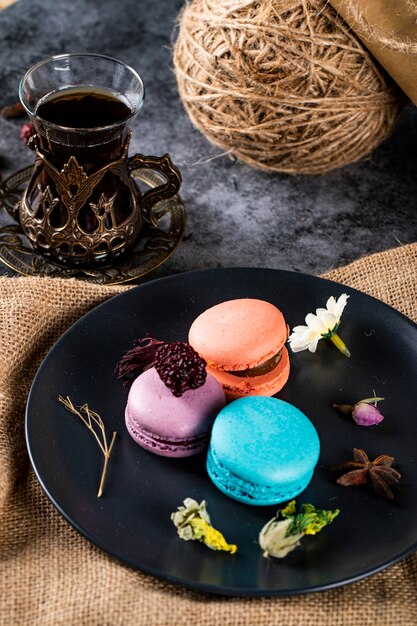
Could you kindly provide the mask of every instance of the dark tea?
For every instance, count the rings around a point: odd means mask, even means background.
[[[109,90],[83,86],[63,89],[48,95],[40,100],[36,109],[37,120],[36,124],[41,146],[50,153],[55,164],[60,167],[73,155],[86,170],[95,169],[105,162],[118,159],[122,156],[128,129],[124,122],[130,118],[132,110],[128,103]]]
[[[39,102],[36,111],[37,115],[46,121],[63,127],[80,129],[85,128],[89,129],[113,125],[126,119],[132,114],[131,107],[109,91],[83,87],[65,89],[48,96]]]

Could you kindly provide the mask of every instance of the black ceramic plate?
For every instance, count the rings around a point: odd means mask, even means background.
[[[32,385],[27,408],[27,441],[32,463],[41,485],[56,507],[74,527],[100,548],[133,567],[169,581],[205,591],[231,595],[271,595],[305,593],[343,585],[379,571],[417,549],[417,326],[393,309],[364,294],[332,282],[296,273],[257,269],[224,269],[178,275],[150,282],[119,295],[89,313],[65,333],[45,359]],[[226,299],[249,297],[267,299],[282,309],[290,326],[302,324],[306,313],[326,304],[327,297],[345,292],[350,295],[339,332],[352,352],[350,360],[338,352],[329,342],[321,341],[315,354],[304,352],[291,355],[291,379],[278,396],[304,410],[317,428],[321,442],[321,456],[310,486],[296,499],[323,508],[341,508],[340,516],[316,537],[304,537],[302,546],[282,561],[264,558],[257,542],[259,530],[275,514],[277,507],[252,507],[230,500],[214,487],[206,475],[204,455],[184,460],[167,459],[150,454],[135,444],[124,429],[124,407],[128,391],[112,376],[117,359],[132,346],[133,340],[149,332],[164,340],[185,340],[192,320],[206,308]],[[372,459],[382,453],[392,455],[403,476],[393,503],[377,495],[368,487],[341,488],[329,468],[352,457],[353,447],[363,448]],[[180,541],[169,516],[186,497],[207,501],[213,525],[238,547],[237,555],[215,552],[196,542]],[[69,396],[75,405],[85,403],[101,414],[109,431],[117,430],[119,434],[110,463],[103,498],[96,498],[102,460],[94,439],[78,419],[58,403],[58,395]],[[332,403],[352,403],[373,394],[387,398],[378,405],[386,420],[376,427],[362,428],[333,411]]]

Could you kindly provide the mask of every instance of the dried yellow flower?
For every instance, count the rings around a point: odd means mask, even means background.
[[[290,552],[300,545],[300,541],[304,535],[314,535],[321,531],[326,525],[330,524],[339,513],[339,508],[333,511],[316,509],[312,504],[303,504],[301,507],[301,512],[297,513],[295,500],[293,500],[284,508],[278,512],[277,516],[271,519],[262,529],[259,535],[259,543],[264,552],[264,557],[271,556],[277,558],[283,558]]]
[[[185,505],[178,507],[177,511],[171,514],[171,518],[177,529],[178,535],[186,541],[191,540],[197,540],[203,543],[212,550],[221,550],[234,554],[237,550],[237,546],[232,544],[228,544],[223,535],[211,525],[210,518],[206,508],[206,502],[203,500],[200,504],[192,498],[186,498],[183,503]]]

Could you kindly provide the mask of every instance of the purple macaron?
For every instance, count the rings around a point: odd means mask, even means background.
[[[225,397],[222,387],[215,378],[208,374],[204,384],[195,389],[189,389],[179,397],[175,396],[161,379],[154,367],[140,374],[134,381],[129,392],[125,413],[126,428],[135,442],[147,450],[155,454],[168,457],[184,457],[196,454],[204,450],[208,441],[212,425],[217,414],[225,405]]]

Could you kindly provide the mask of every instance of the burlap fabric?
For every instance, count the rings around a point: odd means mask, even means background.
[[[413,555],[388,569],[360,582],[331,591],[296,597],[269,598],[222,598],[194,592],[164,583],[123,566],[93,546],[64,521],[43,493],[31,469],[24,443],[24,411],[27,392],[41,359],[67,327],[88,310],[125,288],[95,286],[73,280],[34,278],[1,278],[0,283],[0,326],[2,355],[0,366],[0,626],[79,626],[177,626],[187,624],[195,626],[359,626],[417,626],[417,554]],[[345,268],[330,272],[327,277],[360,289],[385,301],[417,321],[417,243],[357,261]]]

